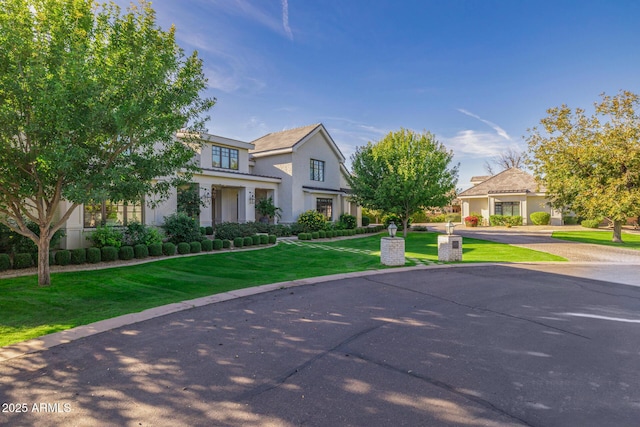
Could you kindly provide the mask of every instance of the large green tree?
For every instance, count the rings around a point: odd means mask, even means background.
[[[387,135],[377,143],[369,142],[366,146],[358,147],[352,158],[352,167],[353,173],[349,180],[355,201],[369,209],[381,210],[388,213],[394,213],[402,219],[405,238],[409,218],[414,213],[425,208],[444,206],[450,202],[457,182],[458,165],[451,166],[453,153],[447,149],[429,132],[418,133],[410,130],[401,129]]]
[[[532,128],[527,139],[530,155],[530,162],[537,178],[545,185],[555,208],[569,209],[589,218],[605,217],[613,221],[613,241],[622,242],[621,228],[628,218],[638,216],[640,212],[640,118],[637,113],[640,100],[637,95],[627,91],[623,91],[613,97],[603,94],[601,102],[596,102],[594,114],[588,116],[584,110],[579,108],[572,110],[565,105],[547,110],[548,116],[541,120],[542,129]]]
[[[183,171],[189,172],[188,164],[193,155],[193,146],[174,138],[178,129],[201,130],[206,119],[203,115],[214,103],[214,99],[203,98],[200,94],[206,87],[202,64],[196,53],[187,56],[176,44],[174,27],[164,31],[156,25],[154,12],[148,3],[142,1],[123,12],[113,4],[99,6],[91,0],[3,0],[0,10],[0,222],[34,241],[38,247],[38,280],[40,285],[50,285],[48,252],[52,235],[61,227],[79,205],[96,200],[128,201],[139,200],[145,194],[165,195]],[[28,220],[38,224],[39,232],[29,231]],[[63,199],[72,202],[66,211],[61,209]]]

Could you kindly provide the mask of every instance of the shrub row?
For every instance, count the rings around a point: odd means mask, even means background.
[[[150,245],[138,244],[134,246],[125,245],[118,248],[114,246],[94,247],[85,249],[61,250],[50,253],[50,265],[76,265],[88,263],[110,262],[120,260],[144,259],[148,257],[169,256],[180,254],[207,252],[231,247],[231,241],[226,239],[206,239],[201,241],[181,242],[176,245],[172,242],[156,243]],[[5,271],[11,269],[23,269],[32,267],[37,264],[37,253],[17,253],[13,255],[13,263],[9,254],[0,253],[0,271]],[[234,246],[239,247],[247,246],[272,244],[276,243],[277,235],[257,235],[241,238],[241,243],[234,242]]]
[[[490,224],[493,226],[515,226],[522,225],[522,221],[523,221],[521,216],[512,216],[494,215],[490,215]]]
[[[236,237],[249,237],[261,233],[265,233],[269,235],[275,235],[276,237],[291,236],[293,232],[293,230],[291,226],[280,224],[267,224],[256,222],[241,223],[225,222],[215,226],[215,229],[212,228],[212,234],[215,234],[215,238],[217,239],[233,241]]]
[[[322,230],[314,232],[304,232],[298,233],[299,240],[309,240],[318,239],[339,237],[344,236],[351,236],[359,234],[374,233],[382,231],[385,227],[381,225],[373,227],[362,227],[354,229],[332,230],[327,230],[329,231]]]

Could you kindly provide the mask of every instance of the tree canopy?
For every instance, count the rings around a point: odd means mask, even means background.
[[[608,218],[614,222],[613,241],[622,241],[621,229],[627,218],[638,216],[640,212],[640,118],[637,113],[640,100],[637,95],[627,91],[623,91],[613,97],[602,94],[602,100],[595,103],[594,115],[587,115],[584,109],[577,108],[573,110],[565,105],[547,110],[548,116],[541,120],[542,129],[534,128],[527,139],[531,156],[530,162],[537,178],[545,185],[555,208],[568,209],[588,218]]]
[[[182,128],[192,131],[203,130],[204,114],[216,101],[199,96],[206,87],[202,64],[196,52],[188,56],[177,46],[174,27],[164,31],[157,26],[153,9],[144,1],[132,6],[124,13],[114,4],[98,6],[91,0],[3,0],[0,12],[0,221],[19,233],[32,239],[39,247],[38,271],[40,285],[50,285],[48,257],[49,240],[80,204],[107,199],[114,201],[134,201],[146,194],[165,195],[179,177],[178,171],[189,171],[194,147],[175,138],[175,132]],[[28,220],[38,224],[39,234],[28,230]],[[64,211],[59,211],[62,200],[71,201],[71,206]]]
[[[429,132],[417,133],[411,130],[401,129],[387,135],[377,143],[369,142],[366,146],[358,147],[352,158],[352,167],[353,173],[349,180],[355,201],[367,208],[397,214],[402,220],[406,237],[407,224],[411,215],[421,209],[432,207],[441,207],[450,203],[457,181],[458,165],[451,166],[453,153],[447,149]]]

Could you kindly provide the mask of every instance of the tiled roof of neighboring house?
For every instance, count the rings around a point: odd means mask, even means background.
[[[487,179],[491,178],[491,175],[487,175],[485,176],[473,176],[470,181],[473,185],[476,185],[487,180]]]
[[[322,124],[315,124],[307,126],[271,133],[252,141],[256,149],[250,150],[251,153],[255,153],[290,148],[294,146]]]
[[[459,197],[480,196],[485,196],[491,194],[526,193],[542,193],[547,190],[536,182],[534,177],[528,173],[516,168],[510,168],[500,173],[490,177],[484,181],[464,191],[458,195]]]

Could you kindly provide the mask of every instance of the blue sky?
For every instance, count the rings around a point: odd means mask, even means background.
[[[218,98],[208,125],[209,133],[249,141],[271,132],[322,122],[348,159],[356,147],[382,138],[387,132],[403,128],[430,131],[455,154],[455,162],[460,162],[459,188],[468,188],[471,176],[486,174],[483,163],[509,148],[525,150],[523,136],[545,116],[548,108],[564,104],[589,110],[602,92],[613,95],[622,89],[640,93],[640,3],[635,1],[449,0],[419,0],[157,0],[152,3],[161,28],[176,24],[178,44],[188,52],[197,50],[204,61],[209,87],[207,95]]]

